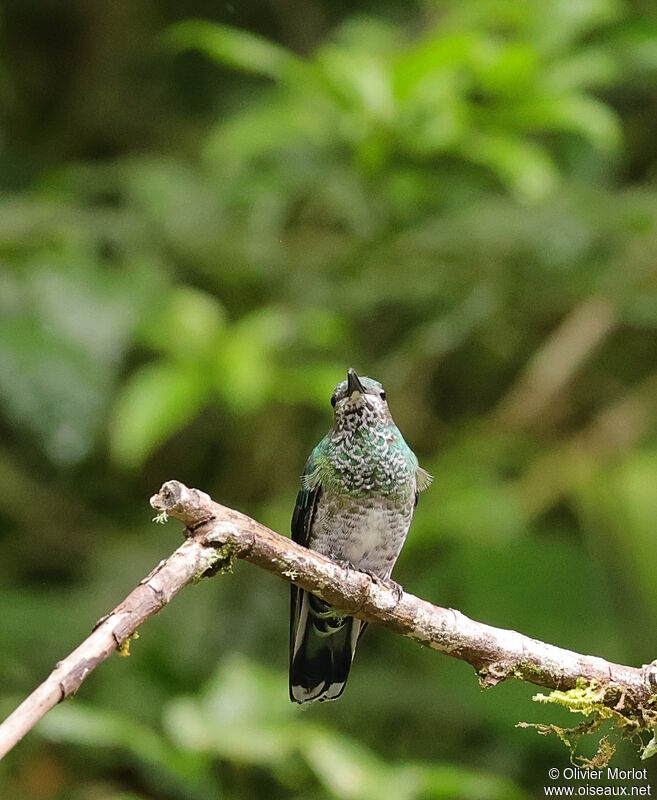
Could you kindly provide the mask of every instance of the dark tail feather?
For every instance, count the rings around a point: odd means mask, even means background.
[[[328,604],[313,595],[297,590],[297,596],[293,598],[294,610],[290,647],[290,698],[298,703],[337,699],[343,691],[349,672],[362,623],[352,617],[338,617]]]

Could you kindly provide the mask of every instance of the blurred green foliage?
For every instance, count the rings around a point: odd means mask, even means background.
[[[155,529],[146,500],[165,478],[179,478],[285,532],[305,457],[330,424],[329,394],[349,365],[384,382],[396,420],[436,482],[423,498],[395,577],[412,592],[485,621],[618,661],[639,664],[655,658],[657,422],[657,186],[657,13],[648,5],[617,0],[465,0],[449,2],[214,4],[196,0],[182,6],[161,0],[103,4],[32,0],[5,4],[0,17],[0,537],[0,708],[7,711],[180,539],[174,525]],[[532,796],[568,757],[558,744],[513,727],[518,720],[570,722],[563,711],[532,706],[530,687],[509,684],[482,695],[468,668],[374,629],[363,640],[346,695],[338,703],[299,711],[286,699],[287,593],[280,583],[242,564],[235,573],[188,590],[144,629],[130,659],[112,659],[82,687],[79,698],[56,709],[0,766],[0,796],[20,800],[249,797],[507,798]],[[616,764],[636,765],[636,752],[620,748]]]

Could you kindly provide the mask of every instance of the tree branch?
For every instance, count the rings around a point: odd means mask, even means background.
[[[123,652],[138,627],[167,604],[180,590],[199,577],[230,569],[234,558],[244,559],[322,597],[338,610],[382,626],[473,665],[483,687],[492,686],[512,677],[551,689],[572,690],[581,677],[599,687],[599,702],[645,727],[656,720],[650,705],[657,688],[657,669],[652,664],[637,668],[610,663],[598,657],[583,655],[532,639],[519,633],[475,622],[456,610],[440,608],[405,592],[399,599],[392,587],[368,575],[342,566],[279,535],[245,515],[215,503],[206,494],[170,480],[149,502],[163,517],[172,516],[186,524],[186,541],[167,559],[161,562],[112,612],[98,622],[92,634],[64,660],[58,663],[50,675],[0,726],[0,759],[54,706],[77,691],[84,679],[116,650]]]

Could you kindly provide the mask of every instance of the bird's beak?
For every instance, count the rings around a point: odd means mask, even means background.
[[[348,369],[347,378],[348,380],[347,393],[350,398],[356,391],[361,394],[365,394],[366,392],[365,388],[363,387],[357,374],[353,368]]]

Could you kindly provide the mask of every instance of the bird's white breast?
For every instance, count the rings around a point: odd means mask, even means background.
[[[401,502],[388,497],[368,498],[365,502],[354,498],[347,502],[325,495],[320,500],[313,522],[310,543],[310,547],[336,560],[348,562],[361,569],[371,571],[383,577],[389,577],[404,542],[412,519],[414,505],[412,496]]]

